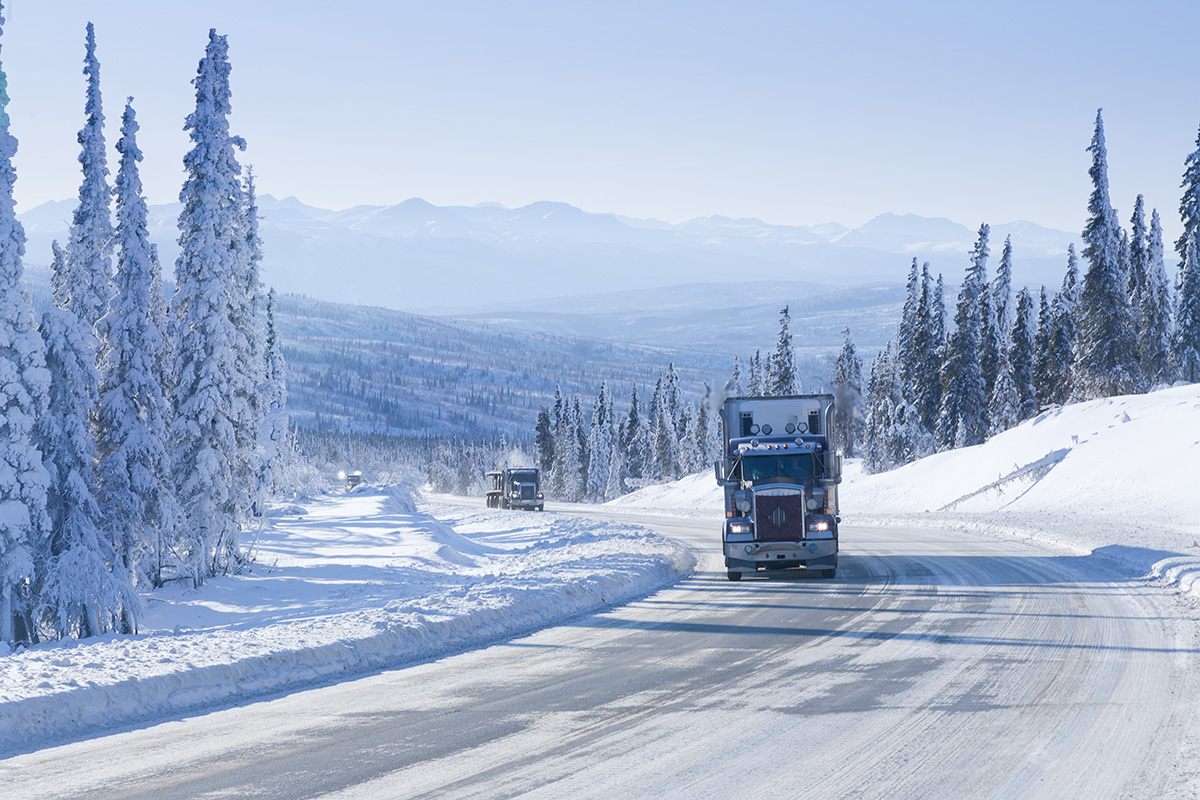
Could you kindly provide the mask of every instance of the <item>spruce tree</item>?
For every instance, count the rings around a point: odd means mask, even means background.
[[[1014,322],[1014,310],[1011,304],[1013,250],[1010,236],[1006,236],[995,278],[991,285],[991,303],[996,322],[996,334],[1002,347],[1009,339]]]
[[[1172,330],[1171,291],[1164,263],[1162,231],[1158,213],[1156,209],[1152,213],[1150,229],[1147,235],[1146,264],[1143,286],[1138,298],[1137,314],[1139,337],[1138,342],[1139,358],[1145,378],[1150,386],[1169,384],[1175,380],[1175,373],[1171,366],[1170,357]]]
[[[240,228],[243,236],[241,258],[234,262],[234,282],[236,289],[231,295],[231,318],[238,331],[237,372],[233,385],[234,408],[239,412],[234,424],[238,455],[235,464],[235,485],[239,490],[235,499],[239,525],[244,529],[248,527],[252,516],[262,516],[265,500],[267,472],[263,468],[265,455],[262,431],[267,412],[266,401],[267,383],[265,349],[265,298],[258,271],[262,257],[262,244],[259,229],[256,193],[252,170],[247,168]]]
[[[799,393],[799,382],[796,370],[791,330],[791,322],[789,309],[786,305],[780,312],[780,329],[776,349],[771,359],[771,382],[769,386],[769,393],[776,396],[793,395]]]
[[[1016,312],[1008,354],[1008,359],[1011,378],[1017,398],[1016,424],[1032,417],[1038,413],[1038,403],[1034,374],[1036,362],[1035,339],[1036,335],[1033,304],[1032,298],[1027,287],[1023,287],[1017,294]]]
[[[83,73],[87,80],[85,107],[85,125],[77,134],[81,150],[78,158],[83,172],[78,204],[74,213],[66,249],[66,271],[58,281],[67,287],[70,299],[61,308],[70,308],[90,330],[106,311],[111,293],[111,256],[114,238],[111,217],[111,192],[107,183],[108,171],[103,130],[104,119],[99,81],[99,68],[93,24],[88,22],[86,32],[86,45]]]
[[[244,559],[240,544],[241,492],[234,482],[241,475],[238,424],[247,418],[243,366],[249,346],[239,325],[245,295],[243,284],[246,260],[245,202],[235,152],[245,141],[229,134],[230,92],[227,40],[212,30],[195,78],[196,108],[184,124],[193,145],[183,160],[187,177],[179,197],[183,207],[179,219],[181,253],[175,264],[176,288],[171,310],[176,338],[174,350],[174,421],[171,431],[174,477],[182,513],[181,536],[176,548],[188,574],[197,580],[240,567]]]
[[[735,354],[733,368],[728,386],[728,392],[729,396],[742,396],[743,391],[740,364],[738,356]]]
[[[863,398],[862,360],[857,356],[849,327],[843,330],[844,341],[843,346],[836,359],[831,384],[835,400],[834,424],[835,428],[835,439],[840,445],[845,456],[850,457],[856,456],[860,433]]]
[[[1076,318],[1081,286],[1078,277],[1078,259],[1073,243],[1068,248],[1067,268],[1062,285],[1051,303],[1051,317],[1044,384],[1047,392],[1043,399],[1042,407],[1065,404],[1073,392],[1073,372],[1071,368],[1074,358],[1075,343],[1078,337]]]
[[[537,453],[539,467],[543,476],[543,480],[547,479],[553,462],[555,437],[549,409],[545,407],[541,407],[538,414],[535,429],[535,449]]]
[[[631,386],[630,407],[625,420],[623,440],[625,469],[628,479],[639,480],[644,476],[645,462],[644,457],[645,449],[645,427],[641,414],[641,409],[637,393],[636,385]]]
[[[950,335],[942,376],[943,397],[938,421],[937,438],[943,447],[960,447],[974,445],[983,441],[987,433],[986,419],[988,398],[980,361],[981,357],[983,307],[981,299],[984,291],[987,264],[989,225],[982,224],[958,298],[953,329]]]
[[[1143,194],[1136,197],[1134,211],[1130,221],[1130,229],[1128,239],[1128,281],[1126,289],[1130,304],[1136,317],[1147,278],[1149,267],[1149,235],[1146,229]]]
[[[13,162],[18,142],[9,130],[7,77],[0,66],[0,378],[0,492],[7,510],[0,520],[0,642],[31,641],[36,637],[32,622],[32,600],[27,589],[37,577],[33,557],[50,531],[46,508],[49,479],[33,434],[35,420],[46,411],[49,385],[43,342],[34,326],[32,311],[22,286],[25,233],[16,217],[13,191],[16,175]],[[4,20],[0,15],[0,40]]]
[[[1200,383],[1200,250],[1200,231],[1191,234],[1185,252],[1185,259],[1179,275],[1179,288],[1176,302],[1175,327],[1171,344],[1171,363],[1174,371],[1180,380],[1190,383]]]
[[[609,471],[614,447],[613,416],[612,402],[606,383],[602,382],[593,407],[588,446],[589,454],[586,494],[588,499],[597,502],[603,502],[609,498],[606,493],[609,485]]]
[[[917,258],[913,257],[906,285],[906,297],[902,308],[901,319],[896,339],[899,371],[905,384],[912,386],[915,382],[915,375],[918,371],[917,364],[922,355],[919,350],[918,340],[921,334],[921,284]]]
[[[1102,118],[1098,110],[1093,139],[1088,149],[1094,157],[1089,172],[1094,186],[1088,205],[1089,217],[1083,233],[1083,256],[1088,263],[1077,311],[1078,334],[1073,365],[1073,396],[1080,400],[1131,393],[1142,389],[1143,380],[1138,362],[1137,341],[1120,264],[1120,232],[1116,214],[1109,201],[1107,157]]]
[[[747,392],[749,396],[756,397],[765,395],[762,371],[760,351],[756,350],[754,355],[750,361],[750,375]]]
[[[287,410],[286,364],[275,326],[274,312],[276,295],[273,288],[267,294],[265,309],[264,371],[262,392],[258,402],[264,414],[260,435],[262,457],[258,485],[260,491],[274,491],[277,475],[281,467],[289,424]]]
[[[1050,346],[1053,324],[1053,317],[1045,286],[1040,287],[1037,328],[1034,340],[1034,368],[1033,375],[1035,395],[1038,412],[1049,406],[1052,390],[1051,377],[1056,365],[1052,364]]]
[[[42,566],[35,587],[38,603],[36,618],[49,636],[83,638],[114,631],[136,633],[139,603],[132,582],[132,572],[118,554],[111,529],[107,527],[96,497],[95,450],[89,428],[89,416],[97,406],[98,378],[95,363],[96,343],[91,329],[69,308],[52,307],[43,316],[40,330],[46,345],[46,365],[50,378],[47,408],[37,421],[34,432],[50,477],[47,505],[51,535],[43,541],[38,563]],[[65,273],[65,259],[58,258],[54,266]]]
[[[121,156],[116,181],[118,267],[114,279],[115,292],[96,327],[101,339],[97,452],[100,504],[108,527],[121,533],[115,544],[123,572],[138,582],[160,583],[164,562],[178,569],[170,555],[178,509],[174,497],[167,443],[170,420],[168,399],[156,369],[166,347],[166,334],[155,317],[156,266],[148,232],[147,211],[137,164],[143,159],[136,140],[138,126],[131,101],[123,113],[122,136],[115,147]]]
[[[1179,256],[1181,267],[1187,258],[1189,237],[1194,233],[1200,238],[1200,132],[1198,132],[1195,150],[1185,158],[1185,168],[1181,185],[1183,190],[1179,210],[1183,227],[1183,231],[1175,243],[1175,250]]]

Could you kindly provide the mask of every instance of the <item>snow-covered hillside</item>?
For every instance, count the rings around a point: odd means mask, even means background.
[[[1192,576],[1200,573],[1200,493],[1196,490],[1200,469],[1200,385],[1186,385],[1146,394],[1108,398],[1052,409],[978,446],[941,453],[883,474],[864,475],[859,460],[849,460],[839,497],[844,525],[903,523],[919,516],[921,525],[956,525],[991,533],[1029,537],[1081,551],[1093,551],[1124,560],[1136,568],[1165,575],[1190,591]],[[720,517],[722,496],[711,474],[688,476],[671,486],[649,487],[607,504],[615,509]],[[843,545],[853,550],[852,538]]]

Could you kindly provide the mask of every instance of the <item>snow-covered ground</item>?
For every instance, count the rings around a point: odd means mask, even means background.
[[[1179,585],[1184,592],[1200,597],[1200,388],[1187,385],[1145,394],[1104,399],[1050,410],[978,446],[939,454],[880,475],[863,475],[859,460],[849,460],[840,492],[842,518],[846,525],[897,524],[956,526],[992,534],[1036,539],[1076,551],[1096,551]],[[650,487],[606,504],[615,510],[720,518],[722,511],[722,495],[711,473],[689,476],[671,485]]]
[[[0,751],[94,727],[166,715],[463,651],[645,595],[689,572],[694,562],[679,546],[641,528],[563,515],[476,509],[432,501],[418,507],[403,487],[364,487],[277,509],[257,538],[252,567],[242,575],[211,580],[198,589],[178,585],[149,595],[143,629],[138,635],[48,643],[14,653],[0,653]],[[1054,409],[980,446],[937,455],[885,474],[863,475],[856,460],[849,462],[840,495],[845,525],[906,524],[956,526],[994,535],[1036,539],[1078,551],[1098,551],[1200,596],[1200,452],[1200,385]],[[611,511],[720,519],[722,498],[710,471],[664,486],[650,487],[606,505]]]
[[[48,643],[0,656],[0,752],[29,740],[43,741],[93,726],[105,726],[217,704],[415,661],[427,660],[506,639],[651,593],[692,570],[692,557],[677,544],[637,527],[557,515],[480,509],[431,503],[416,506],[407,488],[368,486],[277,509],[253,546],[255,561],[243,575],[212,579],[199,588],[173,586],[150,594],[140,634]]]

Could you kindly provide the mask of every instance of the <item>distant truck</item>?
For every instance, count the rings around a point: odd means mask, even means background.
[[[723,456],[715,464],[716,479],[724,491],[723,549],[728,579],[736,582],[745,574],[802,567],[825,578],[833,578],[837,570],[839,513],[837,487],[841,480],[841,459],[833,440],[834,397],[830,393],[773,397],[738,397],[726,399],[721,410]]]
[[[491,487],[486,494],[488,508],[544,510],[543,494],[540,488],[540,471],[536,468],[519,467],[486,473],[491,483]]]

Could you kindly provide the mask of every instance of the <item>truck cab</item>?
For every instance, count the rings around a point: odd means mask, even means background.
[[[715,465],[716,477],[724,489],[725,517],[722,536],[728,580],[738,581],[746,573],[803,568],[825,577],[834,577],[837,568],[839,515],[837,487],[841,480],[841,458],[832,445],[834,396],[823,394],[776,397],[743,397],[727,399],[721,409],[723,453]]]
[[[486,494],[487,506],[491,508],[544,510],[544,498],[540,486],[540,471],[536,468],[516,467],[485,473],[491,484]]]

